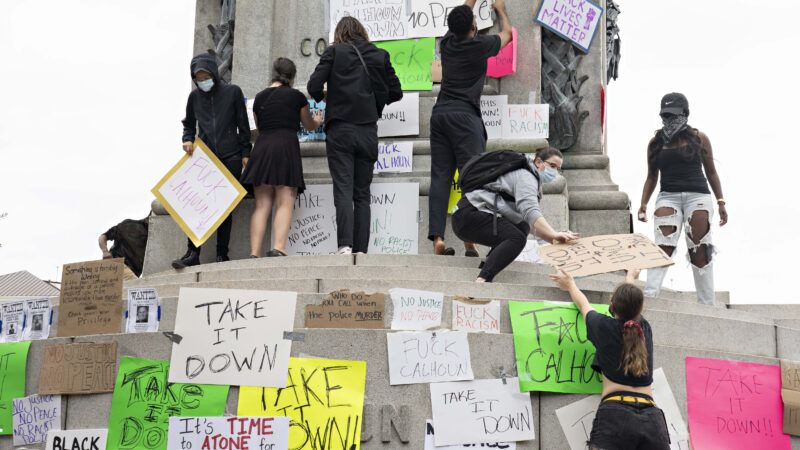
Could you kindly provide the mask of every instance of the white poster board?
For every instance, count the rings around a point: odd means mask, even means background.
[[[337,251],[336,218],[332,184],[324,185],[308,185],[305,191],[297,196],[295,203],[286,249],[288,255],[316,255],[333,254]]]
[[[16,342],[21,341],[24,333],[25,305],[25,301],[14,301],[10,302],[4,302],[0,303],[0,319],[2,338],[0,338],[0,342]]]
[[[425,291],[400,288],[394,288],[389,291],[392,300],[393,310],[391,329],[396,330],[426,330],[440,327],[444,300],[444,294],[440,292]]]
[[[419,135],[419,92],[405,92],[402,99],[386,106],[383,111],[382,116],[377,122],[378,130],[378,137],[415,136]]]
[[[487,139],[498,139],[502,138],[503,129],[502,127],[503,119],[507,113],[507,105],[508,95],[492,95],[490,96],[481,96],[480,103],[482,117],[487,134]]]
[[[435,446],[488,443],[502,441],[522,441],[535,439],[534,424],[535,420],[529,393],[519,393],[518,378],[507,378],[505,385],[501,379],[486,379],[462,382],[434,383],[430,385],[433,420],[436,425]]]
[[[198,137],[195,141],[195,148],[192,156],[185,154],[173,168],[161,179],[151,191],[195,245],[199,246],[203,244],[227,217],[246,194],[245,190],[237,181],[240,174],[231,174],[220,161]]]
[[[584,450],[590,435],[597,408],[600,404],[601,396],[594,394],[556,410],[556,414],[565,435],[572,450]],[[663,410],[667,424],[671,443],[670,450],[690,450],[688,430],[662,368],[657,368],[653,374],[653,394],[656,404]]]
[[[435,430],[433,425],[433,421],[429,419],[430,420],[426,420],[426,428],[424,446],[424,450],[457,450],[481,448],[486,448],[508,450],[516,450],[516,442],[502,442],[482,444],[461,444],[435,447]]]
[[[418,219],[419,205],[419,183],[372,183],[371,188],[371,197],[370,202],[371,212],[370,239],[368,252],[375,254],[418,254],[419,226]]]
[[[408,30],[410,37],[442,37],[448,32],[447,17],[454,8],[465,3],[461,0],[410,0],[410,9],[408,17]],[[491,6],[493,2],[489,0],[478,0],[473,9],[476,24],[479,30],[487,29],[493,25]]]
[[[412,172],[413,158],[413,141],[399,141],[397,142],[380,142],[378,148],[378,158],[375,164],[374,173],[408,173]]]
[[[297,292],[289,292],[226,289],[180,288],[174,333],[182,338],[179,343],[173,343],[168,381],[175,383],[182,383],[274,387],[286,387],[291,341],[284,338],[284,333],[293,331]]]
[[[341,17],[350,16],[358,19],[367,30],[371,42],[409,38],[409,33],[407,0],[387,0],[379,2],[367,1],[337,0],[329,0],[329,15],[329,42],[333,42],[335,29]]]
[[[126,333],[149,332],[157,332],[160,319],[160,301],[157,293],[154,288],[131,288],[127,290],[128,298],[126,328]]]
[[[25,321],[26,325],[23,330],[23,340],[40,340],[49,338],[50,329],[52,322],[52,300],[49,298],[39,298],[37,299],[30,299],[25,301],[25,312],[26,316]]]
[[[71,450],[75,449],[102,450],[106,450],[107,435],[108,429],[79,429],[75,430],[52,430],[47,433],[46,450]]]
[[[549,137],[549,104],[543,104],[533,105],[531,104],[525,104],[521,105],[507,105],[505,116],[502,123],[502,134],[504,139],[545,139]]]
[[[61,395],[33,395],[28,397],[12,399],[13,446],[42,443],[46,442],[49,430],[61,429]]]
[[[489,301],[459,300],[452,300],[452,329],[469,332],[481,332],[499,334],[501,308],[500,301],[496,300]]]
[[[234,417],[170,417],[169,421],[167,450],[199,449],[245,449],[284,450],[288,448],[290,417]]]
[[[390,380],[390,385],[433,383],[446,381],[469,380],[474,379],[471,362],[467,332],[440,331],[438,332],[400,332],[387,334],[388,356]]]
[[[568,40],[588,54],[603,15],[603,8],[587,0],[576,1],[542,0],[535,18],[535,22]]]

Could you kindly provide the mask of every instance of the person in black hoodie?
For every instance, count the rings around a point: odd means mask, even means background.
[[[222,162],[234,177],[238,179],[249,157],[251,148],[250,131],[243,92],[238,86],[224,82],[219,76],[218,65],[214,56],[210,54],[202,54],[194,57],[190,63],[191,76],[197,87],[189,95],[186,108],[186,115],[183,121],[183,150],[192,156],[195,137],[201,138],[209,148]],[[217,233],[216,262],[228,261],[228,247],[232,225],[232,215],[229,215],[218,228]],[[172,262],[173,268],[178,269],[199,264],[200,249],[188,239],[188,249],[184,256]]]
[[[359,21],[352,17],[343,17],[336,26],[333,44],[325,50],[307,85],[308,94],[318,102],[326,97],[324,89],[327,82],[326,120],[326,152],[334,188],[334,201],[337,219],[337,236],[339,253],[367,252],[370,232],[370,186],[378,153],[377,121],[381,116],[383,107],[402,98],[401,84],[390,62],[389,53],[370,44],[367,31]]]

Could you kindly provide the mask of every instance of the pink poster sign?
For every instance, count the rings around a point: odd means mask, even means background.
[[[694,449],[705,450],[769,449],[774,450],[791,450],[790,437],[782,433],[783,415],[783,406],[781,398],[781,382],[779,366],[724,360],[686,357],[686,381],[689,427],[691,442]]]
[[[487,76],[495,78],[500,78],[515,73],[517,64],[517,48],[518,36],[517,29],[512,26],[512,41],[502,49],[500,51],[496,56],[490,57],[487,61]]]

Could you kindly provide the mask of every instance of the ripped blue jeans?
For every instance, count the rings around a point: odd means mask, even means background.
[[[678,193],[660,192],[656,200],[654,221],[655,242],[672,257],[680,239],[681,230],[685,227],[688,252],[687,258],[691,264],[699,303],[713,305],[715,300],[712,260],[714,253],[711,231],[711,224],[714,213],[714,197],[710,194],[686,192]],[[648,270],[646,286],[644,292],[647,297],[657,297],[659,293],[668,269],[667,266]]]

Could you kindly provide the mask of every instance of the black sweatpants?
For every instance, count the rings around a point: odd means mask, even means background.
[[[456,167],[460,171],[469,159],[486,151],[486,134],[482,118],[477,112],[462,108],[451,110],[444,108],[435,109],[431,117],[431,131],[430,135],[431,155],[431,182],[429,196],[429,226],[428,239],[433,240],[437,237],[444,237],[447,214],[447,210],[453,177]]]
[[[336,209],[337,239],[339,247],[351,246],[353,252],[367,252],[369,246],[370,224],[370,185],[372,181],[374,166],[378,156],[377,124],[359,125],[336,120],[326,127],[326,150],[329,169],[332,177],[334,193],[334,204]]]
[[[230,238],[232,226],[232,222],[233,213],[231,213],[220,225],[216,231],[217,240],[216,249],[216,256],[228,256]],[[230,173],[238,180],[242,172],[243,166],[241,157],[237,156],[235,157],[221,160]],[[188,241],[188,248],[191,250],[200,250],[200,247],[194,245],[190,238]]]
[[[492,281],[494,277],[516,259],[525,247],[530,229],[529,225],[523,221],[515,225],[501,216],[497,216],[497,234],[493,234],[493,215],[479,210],[472,205],[465,197],[459,202],[457,211],[452,215],[452,224],[454,232],[458,238],[466,242],[472,242],[491,247],[479,276],[487,281]]]

